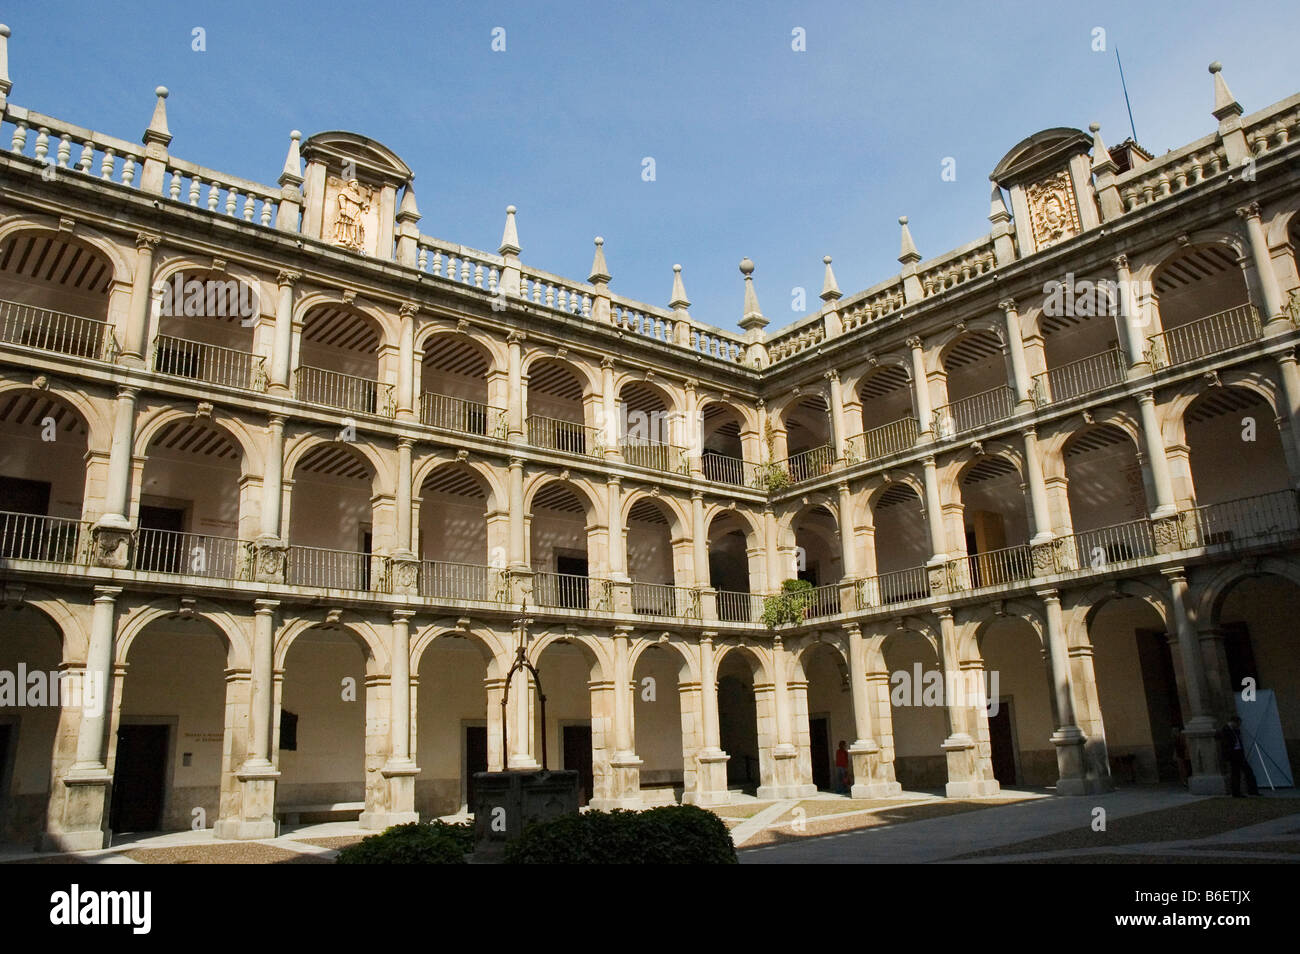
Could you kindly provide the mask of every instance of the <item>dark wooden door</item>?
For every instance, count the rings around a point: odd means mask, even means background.
[[[589,566],[587,557],[564,556],[556,556],[556,572],[562,576],[575,577],[579,579],[561,579],[558,584],[560,589],[558,601],[563,608],[588,609],[589,596],[587,579]]]
[[[117,735],[117,749],[109,827],[116,832],[158,831],[161,827],[166,770],[169,726],[165,725],[132,725],[120,726]]]
[[[185,530],[185,509],[142,505],[139,509],[140,542],[137,564],[140,568],[148,571],[178,573],[184,569],[187,556],[181,535]]]
[[[568,770],[576,770],[579,774],[579,804],[585,807],[591,796],[594,782],[592,748],[592,731],[590,725],[563,727],[563,767]]]
[[[991,715],[988,720],[991,748],[991,761],[995,778],[1003,786],[1014,786],[1018,783],[1016,769],[1016,756],[1010,703],[1002,700],[998,705],[996,715]]]
[[[488,742],[486,726],[465,726],[466,793],[468,810],[473,812],[475,803],[474,773],[488,771]]]
[[[833,788],[831,767],[831,754],[829,738],[829,720],[825,717],[814,717],[809,719],[810,733],[810,752],[812,764],[812,780],[818,791],[829,791]]]

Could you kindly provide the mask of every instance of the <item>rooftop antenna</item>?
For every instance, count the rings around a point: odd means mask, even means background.
[[[1130,126],[1133,140],[1136,144],[1137,139],[1129,97],[1125,81],[1118,46],[1115,49],[1122,87],[1130,121]]]

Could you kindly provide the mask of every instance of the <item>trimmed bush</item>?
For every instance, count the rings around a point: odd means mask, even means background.
[[[786,625],[792,625],[803,621],[805,611],[811,601],[814,586],[808,581],[796,579],[788,579],[782,582],[781,593],[764,598],[761,621],[770,629]]]
[[[454,824],[436,821],[429,823],[410,823],[391,827],[379,834],[367,837],[360,842],[341,850],[336,859],[336,864],[465,864],[465,854],[472,852],[474,839],[472,826],[468,823]]]
[[[506,845],[505,861],[517,864],[737,864],[736,852],[728,830],[719,816],[693,805],[656,807],[645,811],[615,810],[610,812],[592,811],[562,817],[529,826],[520,838]]]

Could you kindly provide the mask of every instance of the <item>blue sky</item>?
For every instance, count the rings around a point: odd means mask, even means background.
[[[682,263],[693,318],[730,329],[740,317],[744,285],[736,263],[751,256],[761,305],[776,329],[797,319],[791,289],[803,286],[814,311],[827,253],[846,295],[897,272],[898,216],[904,214],[926,259],[988,232],[988,172],[1013,144],[1044,127],[1101,125],[1108,145],[1130,132],[1113,53],[1120,47],[1140,143],[1158,154],[1212,131],[1210,60],[1220,59],[1231,88],[1248,113],[1300,90],[1294,44],[1300,32],[1300,4],[1200,2],[1049,4],[770,3],[306,2],[22,2],[0,13],[10,27],[11,101],[135,142],[149,121],[155,85],[167,85],[173,155],[264,183],[276,181],[291,130],[348,129],[384,142],[414,168],[424,233],[495,251],[508,203],[517,205],[524,263],[585,280],[595,234],[603,235],[615,292],[665,306],[675,263]],[[956,181],[941,180],[943,158],[956,159]],[[493,28],[505,28],[506,51],[491,50]],[[193,28],[206,30],[206,52],[192,50]],[[1106,52],[1092,51],[1095,27],[1106,30]],[[642,180],[643,158],[655,158],[655,182]],[[795,27],[805,30],[806,51],[791,50]]]

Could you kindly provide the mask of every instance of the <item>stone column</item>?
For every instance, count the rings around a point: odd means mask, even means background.
[[[640,808],[642,803],[639,781],[639,772],[642,761],[635,752],[632,718],[633,693],[629,649],[630,626],[615,626],[613,633],[613,697],[612,702],[614,730],[613,751],[609,764],[612,776],[610,790],[610,808]]]
[[[617,396],[614,390],[614,360],[607,356],[601,359],[602,379],[601,410],[602,418],[600,439],[604,447],[604,454],[607,459],[617,459],[620,455],[619,439],[620,431],[618,417]]]
[[[532,593],[532,572],[527,562],[526,541],[526,514],[524,510],[524,460],[511,456],[509,466],[508,558],[508,564],[512,585],[511,602],[518,604]]]
[[[143,366],[148,346],[147,337],[151,315],[154,254],[160,242],[159,236],[141,232],[136,235],[137,256],[134,266],[129,312],[129,319],[122,351],[123,363],[137,367]]]
[[[789,656],[785,651],[782,638],[778,635],[774,637],[772,644],[772,687],[775,743],[772,747],[773,775],[769,785],[760,785],[758,792],[759,798],[797,798],[816,794],[815,785],[800,783],[798,765],[799,749],[793,744],[793,727],[791,721],[790,691],[786,671]]]
[[[1124,334],[1130,372],[1129,378],[1150,373],[1151,367],[1146,355],[1147,339],[1139,303],[1134,300],[1132,280],[1127,255],[1121,254],[1111,260],[1117,274],[1118,307],[1123,320]]]
[[[1220,763],[1216,724],[1209,707],[1210,695],[1195,622],[1189,615],[1187,603],[1188,583],[1183,567],[1173,567],[1161,571],[1169,582],[1178,650],[1191,717],[1185,721],[1183,733],[1192,765],[1188,791],[1194,794],[1227,794],[1227,785]]]
[[[385,811],[364,813],[361,822],[363,827],[377,829],[419,821],[419,815],[415,808],[415,779],[420,771],[411,757],[410,621],[415,614],[411,611],[395,611],[392,615],[392,645],[391,678],[389,690],[389,757],[380,771],[386,790],[384,799]]]
[[[1017,309],[1017,303],[1009,298],[999,302],[999,308],[1003,311],[1006,337],[1012,365],[1012,383],[1017,410],[1023,411],[1031,409],[1033,405],[1032,394],[1032,382],[1028,372],[1023,341]]]
[[[1151,515],[1153,520],[1174,516],[1177,512],[1169,466],[1152,390],[1144,390],[1139,393],[1138,398],[1145,455],[1150,469],[1149,478],[1155,493],[1157,506]]]
[[[699,408],[698,379],[688,378],[685,382],[686,418],[683,438],[685,443],[689,473],[697,477],[702,476],[702,457],[704,450],[703,420]],[[742,447],[741,457],[745,456]]]
[[[952,612],[947,608],[940,608],[935,611],[940,623],[940,636],[944,674],[945,711],[948,717],[950,733],[941,746],[946,755],[948,768],[947,797],[976,797],[996,794],[1001,788],[994,776],[990,757],[982,664],[964,665],[959,656],[956,629]],[[950,698],[956,692],[958,699]]]
[[[1294,350],[1286,350],[1275,355],[1279,365],[1282,403],[1282,410],[1288,421],[1294,460],[1292,478],[1293,486],[1300,488],[1300,371]]]
[[[1054,536],[1051,527],[1051,518],[1039,447],[1035,428],[1031,427],[1022,431],[1026,468],[1026,481],[1028,485],[1030,507],[1034,530],[1031,545],[1034,549],[1035,569],[1051,567],[1051,542]],[[1045,558],[1040,567],[1040,548],[1046,548],[1046,552],[1041,554]]]
[[[780,591],[784,576],[784,570],[781,563],[776,519],[774,511],[769,504],[763,512],[764,547],[766,555],[766,571],[767,577],[766,588],[769,593],[776,593]]]
[[[294,284],[301,278],[301,273],[290,270],[281,270],[277,276],[278,295],[275,319],[269,390],[273,393],[288,393],[290,389],[293,343]]]
[[[615,475],[610,475],[606,481],[607,497],[608,558],[610,578],[620,580],[627,578],[626,555],[626,543],[623,530],[621,508],[621,479]]]
[[[846,455],[846,440],[843,405],[842,387],[838,370],[833,369],[824,373],[824,378],[829,382],[830,406],[830,416],[832,428],[832,443],[836,461],[843,461]]]
[[[1056,750],[1058,769],[1057,793],[1064,795],[1089,794],[1109,790],[1109,775],[1103,780],[1091,775],[1085,756],[1086,737],[1078,725],[1077,720],[1069,654],[1059,595],[1056,590],[1046,590],[1038,594],[1044,602],[1048,649],[1048,670],[1051,681],[1057,724],[1051,740]]]
[[[261,582],[284,582],[286,578],[287,544],[281,537],[282,532],[284,432],[285,418],[273,415],[268,421],[265,472],[263,476],[259,535],[253,549],[254,578]]]
[[[851,623],[844,626],[848,639],[849,671],[856,737],[849,749],[853,770],[852,798],[870,798],[891,796],[901,793],[901,785],[884,775],[881,764],[881,749],[873,731],[871,713],[872,705],[871,692],[867,678],[865,656],[866,646],[859,624]]]
[[[52,791],[47,830],[41,838],[42,849],[63,851],[100,849],[107,846],[109,838],[109,800],[112,778],[108,771],[109,731],[114,722],[114,712],[120,704],[120,696],[114,690],[114,665],[117,600],[123,590],[118,587],[96,586],[90,636],[82,684],[82,709],[77,730],[75,761],[56,784],[60,791]]]
[[[911,336],[906,341],[910,351],[913,393],[920,433],[924,437],[933,438],[933,411],[930,398],[928,377],[926,373],[922,341],[919,336]]]
[[[398,349],[397,420],[413,420],[415,416],[414,373],[414,352],[415,316],[420,306],[410,303],[400,305],[399,351]]]
[[[848,483],[846,481],[838,484],[837,488],[839,505],[839,526],[842,552],[843,576],[844,580],[852,580],[857,578],[856,537],[852,509],[852,498]]]
[[[1236,209],[1236,214],[1245,222],[1253,266],[1257,274],[1263,300],[1264,322],[1268,334],[1284,334],[1292,330],[1283,307],[1282,297],[1271,262],[1266,235],[1261,220],[1259,202],[1252,202],[1244,207]]]
[[[522,332],[514,331],[507,335],[508,351],[507,432],[509,441],[516,443],[524,443],[524,400],[522,380],[522,346],[525,336]]]
[[[706,631],[701,634],[699,648],[701,717],[703,746],[697,755],[698,766],[696,791],[683,794],[683,802],[705,806],[724,805],[731,803],[727,784],[726,767],[729,757],[720,747],[717,687],[717,679],[714,661],[714,641],[716,633]]]
[[[250,695],[249,730],[250,735],[246,759],[236,773],[240,792],[240,811],[237,818],[223,819],[216,834],[222,838],[255,839],[274,837],[278,832],[275,811],[276,786],[280,774],[270,758],[274,748],[272,737],[277,723],[274,660],[275,614],[280,602],[273,600],[255,600],[255,613]]]
[[[694,576],[695,586],[706,587],[711,585],[709,566],[707,528],[705,523],[702,491],[696,490],[691,493]]]
[[[94,558],[96,565],[122,569],[130,564],[131,525],[128,518],[130,485],[133,462],[135,417],[138,388],[122,387],[118,392],[114,410],[114,418],[103,511],[93,530],[95,547]]]

